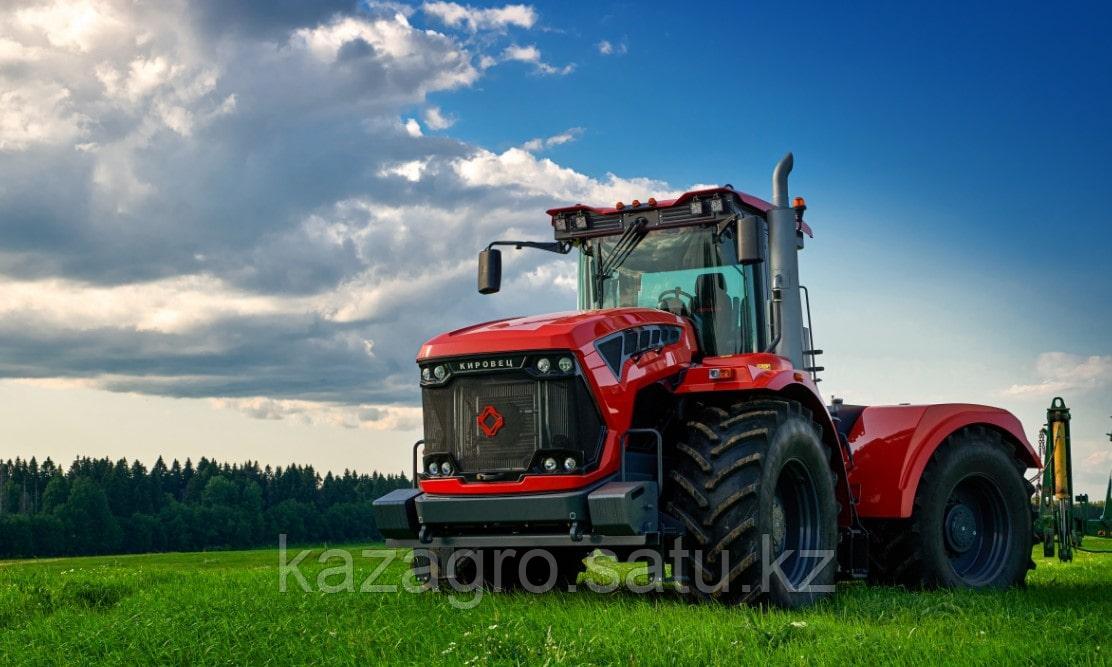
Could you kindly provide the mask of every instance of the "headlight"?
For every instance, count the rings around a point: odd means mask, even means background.
[[[566,471],[571,472],[575,470],[577,466],[576,460],[572,457],[567,457],[564,462],[564,467]]]
[[[447,375],[447,368],[443,365],[439,365],[434,368],[434,373],[435,377],[439,380],[444,380]]]
[[[548,358],[542,357],[537,362],[536,367],[539,372],[544,373],[548,373],[551,368],[551,363]]]
[[[551,457],[549,457],[544,460],[543,465],[546,472],[555,472],[558,465],[556,459]]]
[[[421,377],[423,381],[431,381],[432,377],[432,370],[428,367],[426,367],[421,370]]]
[[[569,357],[564,357],[559,360],[558,364],[559,370],[565,373],[571,372],[574,366],[572,359]]]
[[[427,469],[428,474],[433,476],[437,475],[439,470],[436,462],[430,462]]]
[[[585,212],[580,211],[575,214],[574,223],[576,229],[582,230],[587,228],[587,218]]]
[[[453,475],[454,469],[450,461],[446,461],[441,464],[440,469],[441,473],[446,476]]]

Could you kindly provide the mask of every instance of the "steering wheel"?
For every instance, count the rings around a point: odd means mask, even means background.
[[[663,292],[658,296],[658,307],[662,310],[669,310],[665,307],[667,300],[678,299],[682,296],[688,299],[687,307],[689,312],[693,309],[694,295],[687,293],[678,286],[674,288]]]

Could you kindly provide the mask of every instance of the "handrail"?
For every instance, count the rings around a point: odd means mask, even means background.
[[[419,447],[423,446],[425,441],[422,439],[414,443],[412,451],[413,478],[412,480],[413,488],[419,488],[418,479],[419,469],[417,464],[418,458],[417,451]]]
[[[810,360],[812,380],[817,383],[820,381],[818,377],[818,364],[814,339],[813,324],[812,320],[808,288],[804,285],[800,285],[799,288],[804,295],[806,311],[808,340],[807,343]]]

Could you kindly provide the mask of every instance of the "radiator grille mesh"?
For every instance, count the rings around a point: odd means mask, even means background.
[[[526,470],[538,449],[555,449],[576,452],[587,466],[596,462],[603,426],[582,378],[576,376],[539,380],[522,371],[510,371],[454,377],[443,387],[426,387],[422,390],[426,454],[450,454],[455,458],[461,473]],[[503,416],[504,424],[493,436],[487,436],[480,427],[477,418],[489,404]]]

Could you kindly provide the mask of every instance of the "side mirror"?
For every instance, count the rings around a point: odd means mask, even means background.
[[[488,248],[480,252],[478,260],[478,291],[482,294],[491,294],[500,291],[501,273],[501,251],[493,248]]]
[[[764,243],[762,242],[764,223],[760,217],[751,216],[739,219],[737,225],[737,254],[739,263],[745,265],[758,264],[764,261]]]

